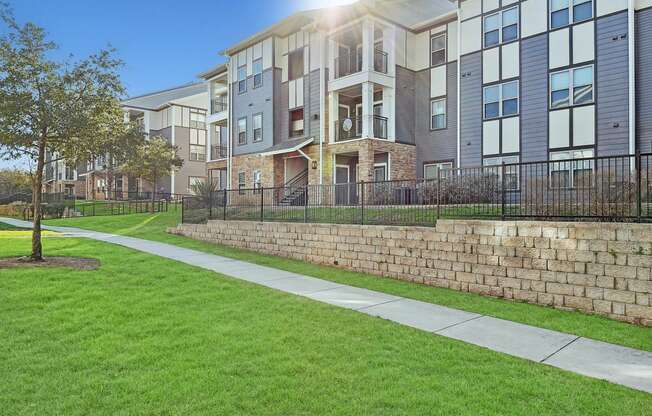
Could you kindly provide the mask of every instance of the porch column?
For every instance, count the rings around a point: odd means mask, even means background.
[[[370,18],[365,18],[362,23],[362,71],[364,72],[373,70],[374,46],[374,23]]]
[[[374,137],[373,126],[373,108],[374,92],[373,90],[374,84],[370,82],[365,82],[361,84],[362,88],[362,138],[370,138]]]
[[[329,114],[328,121],[330,124],[328,128],[328,141],[333,144],[336,140],[336,132],[335,121],[339,119],[338,115],[339,113],[339,97],[337,92],[329,92]]]

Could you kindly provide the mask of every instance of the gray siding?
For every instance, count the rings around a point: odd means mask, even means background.
[[[416,75],[415,90],[415,107],[416,121],[415,128],[417,140],[417,176],[422,176],[423,172],[422,167],[424,162],[437,161],[446,161],[453,160],[456,167],[457,142],[457,62],[448,64],[447,71],[447,128],[440,130],[430,130],[430,70],[420,72]]]
[[[481,52],[471,54],[461,57],[461,128],[461,155],[460,166],[465,167],[482,165],[482,152],[481,148],[482,138],[482,65]]]
[[[319,93],[319,69],[304,76],[304,80],[303,84],[304,88],[303,94],[304,98],[304,136],[319,138],[319,111],[320,98]],[[277,70],[276,85],[276,90],[274,98],[275,106],[275,130],[276,134],[275,143],[283,142],[289,139],[289,89],[288,82],[281,82],[280,70]]]
[[[314,136],[317,140],[320,136],[320,122],[319,118],[320,110],[320,70],[315,70],[309,74],[309,79],[305,80],[308,84],[303,86],[306,90],[306,96],[305,103],[308,103],[309,112],[307,110],[304,114],[308,119],[307,125],[309,129],[307,133],[310,136]]]
[[[289,133],[289,88],[287,82],[283,83],[281,81],[281,69],[274,69],[275,76],[274,79],[275,84],[274,103],[274,130],[275,134],[274,143],[278,143],[282,141],[282,138],[287,138]]]
[[[415,88],[415,73],[408,69],[397,66],[396,69],[395,119],[395,126],[396,142],[414,144],[415,142],[415,110],[419,110],[415,106],[417,91]]]
[[[238,94],[237,89],[237,82],[231,85],[232,90],[233,124],[232,128],[233,140],[233,155],[239,155],[262,151],[273,145],[274,135],[273,127],[274,121],[274,102],[273,104],[274,81],[273,70],[267,70],[263,72],[263,86],[253,89],[253,77],[247,78],[247,91],[242,94]],[[263,141],[253,143],[253,123],[252,116],[258,113],[263,113]],[[237,133],[238,120],[243,117],[247,117],[247,144],[238,146]]]
[[[643,152],[652,152],[652,7],[636,13],[636,25],[637,31],[636,35],[637,49],[636,75],[637,125],[636,127],[638,148]]]
[[[547,160],[548,156],[548,52],[548,34],[538,36],[523,40],[521,47],[521,115],[521,156],[523,162]]]
[[[597,68],[596,72],[597,122],[596,138],[598,155],[610,155],[627,154],[629,150],[628,98],[629,94],[628,71],[628,43],[627,38],[621,39],[621,35],[627,35],[628,28],[626,11],[613,15],[598,19],[596,25],[597,46],[596,50]],[[614,127],[617,123],[618,127]]]

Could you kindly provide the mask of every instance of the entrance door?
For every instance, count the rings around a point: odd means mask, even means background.
[[[348,205],[350,202],[350,196],[349,187],[350,175],[349,166],[345,165],[337,165],[335,173],[335,203],[338,205]]]

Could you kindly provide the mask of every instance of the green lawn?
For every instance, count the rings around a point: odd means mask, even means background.
[[[329,280],[447,306],[550,329],[579,335],[595,339],[645,350],[652,351],[652,329],[614,321],[603,317],[587,315],[582,313],[563,311],[551,308],[499,299],[427,286],[317,265],[199,241],[165,233],[166,228],[176,225],[180,219],[180,212],[168,212],[155,215],[133,215],[110,217],[80,218],[47,221],[48,224],[73,226],[165,242],[193,249],[248,261],[259,264]]]
[[[97,257],[103,264],[97,271],[74,271],[66,269],[0,269],[0,388],[0,409],[7,415],[89,414],[326,415],[452,414],[461,415],[559,415],[643,415],[652,407],[652,395],[483,349],[354,312],[239,281],[173,261],[100,242],[69,239],[44,239],[46,254]],[[29,249],[29,240],[0,240],[0,252],[7,256],[24,254]]]

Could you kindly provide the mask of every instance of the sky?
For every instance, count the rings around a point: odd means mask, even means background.
[[[81,59],[109,45],[117,49],[117,57],[124,61],[121,76],[129,97],[197,81],[197,74],[225,61],[218,52],[297,11],[348,3],[353,0],[192,0],[188,1],[170,0],[8,0],[18,23],[32,22],[46,29],[49,39],[60,45],[54,56],[61,59],[68,59],[69,55]],[[0,168],[26,167],[24,161],[0,161]],[[0,34],[5,32],[6,28],[0,26]]]

